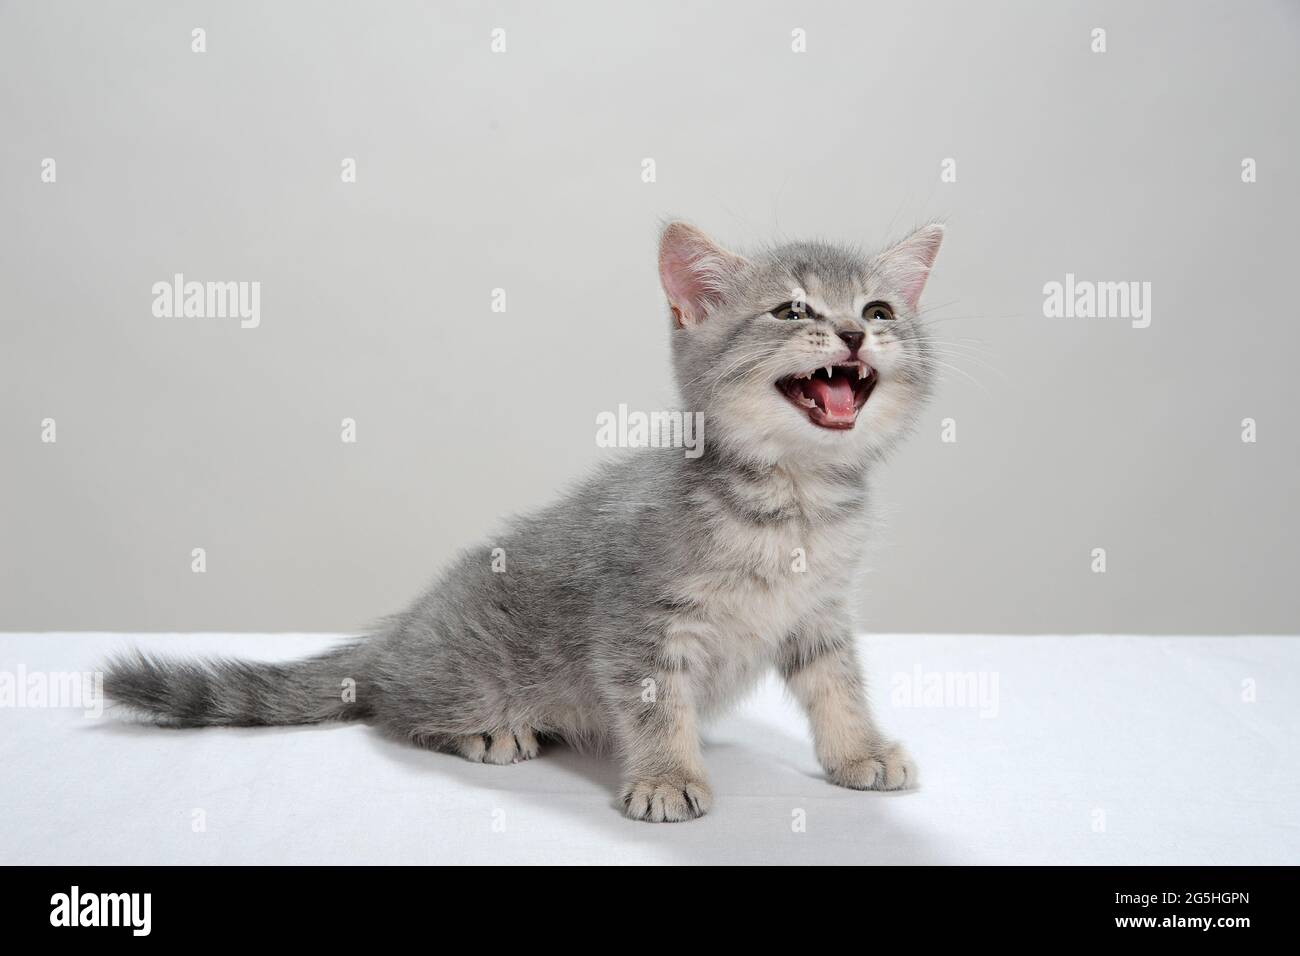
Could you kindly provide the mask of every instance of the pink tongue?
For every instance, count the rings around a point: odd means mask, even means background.
[[[854,387],[848,376],[836,375],[830,380],[815,377],[804,384],[804,393],[818,405],[830,420],[852,420],[856,413]]]

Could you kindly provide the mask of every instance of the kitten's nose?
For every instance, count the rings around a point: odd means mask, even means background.
[[[855,357],[865,337],[863,332],[855,330],[850,330],[846,331],[839,331],[838,335],[848,347],[850,351],[850,358]]]

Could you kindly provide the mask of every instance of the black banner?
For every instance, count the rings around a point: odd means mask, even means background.
[[[1177,945],[1200,938],[1224,947],[1273,937],[1292,922],[1284,912],[1294,893],[1294,870],[1287,868],[1049,868],[879,868],[863,872],[773,877],[755,889],[736,873],[718,900],[709,883],[686,874],[626,874],[640,889],[629,895],[621,879],[600,908],[601,921],[625,919],[628,927],[655,921],[699,920],[699,902],[721,912],[751,913],[760,903],[768,915],[808,916],[812,932],[836,915],[863,927],[872,943],[899,933],[932,941],[966,938],[972,941],[1112,938]],[[11,888],[0,906],[7,941],[38,934],[51,941],[74,934],[78,943],[197,940],[205,944],[277,939],[340,943],[338,915],[353,925],[428,932],[430,921],[447,918],[454,907],[457,921],[493,919],[501,903],[479,878],[465,879],[459,892],[457,875],[420,873],[410,868],[10,868],[6,874]],[[591,910],[590,879],[575,876],[581,897],[556,886],[563,878],[547,877],[544,891],[528,889],[528,876],[509,878],[531,899],[511,901],[510,909],[543,907],[552,898],[563,909]],[[644,906],[657,878],[664,880],[664,893],[648,915]]]

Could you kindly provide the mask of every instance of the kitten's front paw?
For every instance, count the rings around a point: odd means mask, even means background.
[[[634,819],[656,822],[673,822],[689,820],[702,816],[710,809],[712,802],[711,788],[705,781],[682,774],[638,779],[626,785],[621,797],[626,815]]]
[[[919,783],[919,775],[916,765],[901,745],[891,743],[875,747],[861,757],[853,759],[840,766],[827,769],[829,779],[839,786],[862,790],[895,790],[916,788]]]

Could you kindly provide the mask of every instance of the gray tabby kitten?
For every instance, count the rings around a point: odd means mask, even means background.
[[[179,662],[137,654],[112,662],[104,684],[110,697],[164,725],[284,725],[365,718],[404,741],[503,765],[537,756],[539,737],[609,747],[624,764],[623,808],[630,818],[679,822],[703,815],[713,802],[701,755],[700,725],[735,701],[774,665],[810,718],[817,755],[831,782],[850,788],[890,790],[915,786],[918,774],[907,753],[878,729],[866,700],[848,608],[864,538],[868,470],[912,421],[927,395],[933,370],[917,303],[942,239],[942,227],[930,224],[873,258],[821,242],[782,245],[747,259],[724,249],[687,223],[672,222],[662,232],[659,266],[672,317],[672,356],[684,409],[704,411],[708,439],[699,458],[686,458],[681,449],[644,449],[604,467],[548,508],[517,520],[496,545],[504,549],[506,572],[495,573],[487,548],[466,553],[405,611],[388,619],[368,638],[297,663]],[[355,699],[341,689],[355,680]]]

